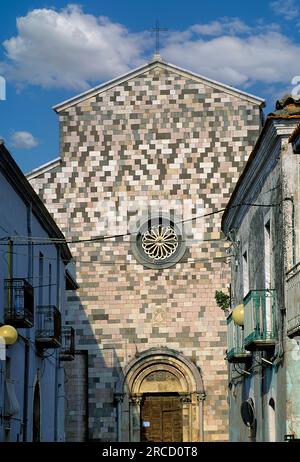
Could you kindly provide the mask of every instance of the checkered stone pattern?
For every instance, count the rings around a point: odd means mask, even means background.
[[[180,215],[183,202],[189,204],[184,218],[224,208],[258,136],[260,127],[260,105],[234,94],[160,65],[69,107],[60,114],[60,140],[62,165],[34,177],[31,182],[67,237],[75,240],[126,232],[148,207]],[[77,263],[77,279],[81,289],[69,296],[67,317],[77,332],[76,349],[89,350],[89,438],[101,441],[113,441],[117,439],[115,391],[117,381],[121,380],[125,366],[139,353],[153,347],[167,347],[181,352],[201,369],[206,393],[204,434],[206,441],[226,441],[228,437],[227,368],[224,360],[226,345],[226,321],[223,313],[216,305],[214,298],[215,290],[228,290],[229,272],[224,260],[225,246],[220,240],[220,213],[191,223],[201,231],[201,239],[193,239],[193,232],[187,234],[187,250],[181,261],[170,268],[159,270],[145,268],[132,256],[130,236],[102,241],[72,244],[71,249]],[[111,218],[117,209],[117,220]]]

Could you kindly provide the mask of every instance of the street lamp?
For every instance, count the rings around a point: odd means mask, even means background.
[[[18,333],[17,331],[13,326],[9,325],[4,325],[0,327],[0,343],[4,343],[6,345],[11,345],[15,344],[18,338]]]
[[[241,326],[245,325],[244,324],[244,306],[243,304],[239,304],[233,309],[232,314],[233,321],[234,321],[236,325]]]

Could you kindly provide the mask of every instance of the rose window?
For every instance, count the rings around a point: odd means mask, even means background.
[[[141,243],[144,251],[151,259],[156,260],[163,260],[169,257],[174,254],[178,246],[178,237],[173,228],[169,226],[157,225],[153,226],[144,233],[142,237]]]
[[[173,266],[181,260],[185,253],[186,248],[185,239],[183,235],[183,228],[181,224],[174,221],[167,215],[160,214],[148,216],[137,221],[136,226],[137,232],[132,232],[131,243],[131,249],[133,254],[136,258],[145,268],[156,269],[165,269]]]

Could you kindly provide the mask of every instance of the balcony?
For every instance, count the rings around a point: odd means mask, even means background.
[[[299,263],[291,269],[287,274],[286,287],[286,305],[287,313],[286,311],[287,329],[287,335],[292,338],[300,334],[300,263]]]
[[[33,326],[34,322],[34,291],[32,286],[24,279],[19,279],[4,279],[4,297],[5,303],[4,318],[4,322],[18,328],[29,328]]]
[[[275,346],[277,338],[276,315],[276,308],[275,291],[266,289],[267,290],[260,290],[250,291],[244,299],[244,325],[245,347],[248,350],[266,350]]]
[[[232,313],[227,318],[227,327],[228,341],[227,358],[228,362],[243,363],[247,362],[252,355],[250,352],[245,349],[244,344],[244,329],[241,327],[235,324],[232,318]]]
[[[36,325],[35,340],[37,347],[45,349],[52,348],[59,348],[61,345],[61,315],[59,311],[56,307],[52,305],[46,306],[37,306],[36,311]]]
[[[62,361],[71,361],[75,359],[75,332],[73,328],[69,326],[62,326],[62,339],[60,352],[59,359]]]

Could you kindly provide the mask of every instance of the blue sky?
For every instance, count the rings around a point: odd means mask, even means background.
[[[0,75],[5,77],[7,85],[6,101],[0,101],[0,136],[4,138],[18,164],[26,172],[58,156],[58,122],[52,106],[106,80],[113,78],[149,60],[153,52],[155,39],[148,31],[159,18],[161,26],[169,29],[161,38],[161,54],[165,60],[262,97],[267,100],[266,113],[271,111],[277,98],[285,92],[293,89],[292,78],[300,75],[300,0],[272,0],[244,2],[233,0],[224,1],[168,0],[105,0],[73,2],[59,1],[12,1],[1,2],[0,55]]]

